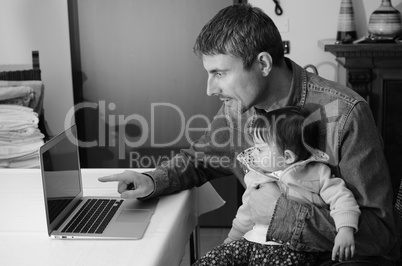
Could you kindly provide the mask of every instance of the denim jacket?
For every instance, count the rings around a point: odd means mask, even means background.
[[[359,230],[355,235],[356,251],[359,255],[384,257],[390,259],[399,258],[401,225],[397,210],[393,207],[393,199],[390,176],[384,154],[382,140],[367,102],[354,91],[337,83],[327,80],[307,71],[289,59],[285,60],[292,70],[293,78],[287,106],[302,106],[309,110],[311,114],[308,118],[308,123],[318,123],[320,134],[318,148],[330,156],[329,162],[332,173],[344,180],[347,186],[353,193],[361,209]],[[235,175],[244,186],[244,170],[235,158],[239,153],[253,145],[249,131],[256,116],[263,111],[253,108],[242,114],[232,114],[224,103],[205,134],[188,149],[183,150],[169,161],[164,162],[152,172],[146,173],[154,179],[155,190],[151,197],[168,194],[201,185],[206,182],[219,177]],[[328,209],[293,201],[282,196],[277,201],[267,234],[267,239],[289,243],[293,249],[300,251],[332,251],[336,230]]]

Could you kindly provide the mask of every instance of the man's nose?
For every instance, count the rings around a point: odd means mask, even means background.
[[[212,96],[220,94],[220,91],[218,87],[215,83],[211,78],[208,78],[207,85],[207,94],[208,96]]]

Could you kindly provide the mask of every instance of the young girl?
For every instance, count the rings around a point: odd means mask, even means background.
[[[313,126],[304,126],[308,114],[304,109],[297,107],[286,107],[262,115],[255,120],[252,130],[252,134],[255,146],[244,151],[236,157],[245,167],[246,173],[244,181],[247,187],[242,199],[243,203],[239,208],[228,236],[224,243],[210,251],[193,265],[314,265],[318,252],[302,252],[293,250],[289,244],[273,239],[266,239],[269,223],[264,206],[276,203],[264,201],[264,195],[272,192],[272,183],[286,197],[295,201],[312,203],[320,207],[329,207],[336,226],[337,231],[332,252],[332,260],[346,260],[353,257],[355,251],[354,240],[354,234],[358,229],[358,223],[360,211],[352,192],[346,188],[344,181],[331,175],[330,169],[325,163],[329,160],[328,155],[310,146],[316,139],[316,132]]]

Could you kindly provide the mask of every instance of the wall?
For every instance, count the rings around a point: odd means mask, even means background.
[[[62,131],[65,117],[67,112],[73,105],[70,52],[69,33],[68,23],[67,0],[59,1],[61,0],[1,0],[0,7],[0,33],[1,37],[0,46],[0,65],[9,64],[30,64],[32,61],[31,50],[39,50],[40,64],[42,72],[42,79],[45,85],[45,96],[44,100],[45,118],[49,126],[50,133],[54,135]]]
[[[290,54],[287,56],[302,66],[312,64],[316,66],[320,75],[331,80],[337,80],[337,67],[335,57],[319,48],[317,44],[318,40],[327,39],[336,39],[338,17],[341,0],[321,1],[323,0],[281,0],[279,1],[283,10],[282,16],[277,16],[274,11],[275,5],[273,1],[261,0],[247,0],[250,4],[262,8],[273,20],[280,29],[285,29],[281,31],[282,39],[290,41]],[[358,38],[368,35],[367,30],[368,21],[372,12],[380,6],[381,0],[372,1],[352,0],[354,11]],[[402,0],[392,0],[392,5],[402,13]],[[286,30],[286,26],[288,21],[288,30]]]
[[[140,0],[121,0],[112,2],[107,0],[78,0],[78,15],[80,40],[81,66],[84,78],[83,83],[83,95],[86,100],[97,104],[104,100],[106,107],[113,106],[113,110],[99,110],[107,123],[110,116],[127,118],[134,113],[145,120],[134,118],[124,123],[116,123],[136,126],[140,129],[136,136],[127,136],[132,143],[146,141],[142,146],[150,147],[153,138],[157,144],[186,148],[189,144],[185,136],[181,137],[184,125],[193,115],[205,115],[210,121],[222,104],[217,97],[211,98],[206,95],[207,74],[202,65],[202,61],[193,54],[193,47],[198,34],[205,23],[222,8],[232,4],[232,0],[209,1],[187,0],[156,0],[152,1]],[[205,120],[195,119],[191,127],[206,128]],[[167,103],[168,105],[152,108],[152,103]],[[96,132],[97,128],[87,128],[88,130]]]
[[[152,167],[151,162],[158,161],[163,156],[170,155],[178,149],[189,146],[191,142],[199,138],[221,106],[221,101],[216,97],[206,96],[207,75],[201,61],[193,52],[194,43],[203,25],[225,6],[232,5],[232,0],[209,1],[189,0],[135,0],[120,0],[112,2],[108,0],[78,0],[77,5],[81,66],[83,80],[82,89],[83,98],[87,104],[98,105],[98,113],[91,110],[84,113],[86,124],[78,128],[78,133],[84,132],[88,142],[94,140],[98,141],[98,147],[87,149],[87,161],[91,167],[135,166]],[[97,124],[91,125],[90,121],[97,120]],[[134,158],[141,158],[140,163]]]
[[[62,1],[48,0],[1,0],[0,17],[0,33],[2,37],[0,44],[0,64],[25,64],[31,62],[31,50],[40,50],[40,60],[43,80],[46,86],[44,104],[46,119],[52,134],[56,134],[62,130],[65,116],[68,111],[73,105],[70,55],[68,25],[67,0]],[[320,75],[333,80],[337,79],[334,57],[318,48],[317,41],[321,39],[334,39],[336,35],[337,19],[341,0],[324,1],[320,0],[281,0],[280,2],[284,10],[282,17],[289,19],[289,32],[282,34],[284,40],[289,40],[291,45],[289,57],[302,65],[311,64],[317,65]],[[366,35],[368,22],[370,15],[380,4],[380,0],[374,1],[353,0],[358,36],[361,37]],[[262,8],[276,21],[281,19],[274,14],[274,6],[273,1],[259,0],[249,0],[250,3]],[[402,0],[393,0],[392,5],[402,12]]]

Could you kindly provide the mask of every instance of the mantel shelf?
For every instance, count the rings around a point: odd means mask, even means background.
[[[323,50],[331,53],[337,57],[387,57],[402,56],[402,43],[375,43],[353,44],[335,44],[335,39],[329,39],[325,40],[320,40],[317,45]]]

